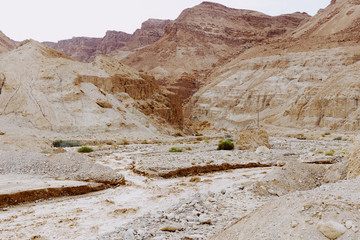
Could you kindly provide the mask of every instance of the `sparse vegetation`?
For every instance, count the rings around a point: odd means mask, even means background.
[[[337,141],[341,141],[342,139],[342,137],[340,136],[333,139],[333,140]]]
[[[142,144],[151,144],[146,140],[145,140],[140,143]]]
[[[56,140],[53,142],[53,146],[58,148],[60,147],[64,148],[65,147],[77,147],[82,146],[80,142],[72,141]]]
[[[77,151],[81,153],[89,153],[94,151],[94,149],[90,147],[84,146],[80,148],[77,150]]]
[[[217,150],[233,150],[234,148],[234,143],[229,139],[225,140],[224,140],[219,143],[218,146]]]
[[[317,153],[315,154],[321,154],[325,152],[323,150],[319,150],[315,152]]]
[[[326,156],[333,156],[335,152],[336,151],[331,150],[333,151],[326,152],[325,155]]]
[[[184,150],[185,149],[175,147],[171,147],[169,150],[169,152],[183,152]]]

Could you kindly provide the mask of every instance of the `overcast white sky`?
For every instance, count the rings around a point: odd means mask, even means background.
[[[104,37],[106,30],[114,30],[132,33],[141,26],[141,23],[150,18],[169,19],[176,19],[183,9],[192,7],[202,2],[202,0],[1,0],[0,28],[6,35],[15,40],[20,41],[30,38],[40,41],[55,41],[69,38],[76,36]],[[304,12],[314,15],[321,8],[325,8],[330,2],[330,0],[215,0],[212,2],[217,2],[229,7],[240,9],[249,9],[259,11],[271,15],[278,15],[286,13],[292,13],[297,11]]]

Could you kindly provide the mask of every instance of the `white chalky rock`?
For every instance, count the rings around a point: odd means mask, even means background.
[[[269,153],[270,151],[270,149],[265,146],[261,146],[257,148],[255,152],[257,154]]]
[[[346,232],[347,229],[341,224],[337,222],[333,221],[330,221],[326,222],[320,221],[317,226],[317,230],[323,234],[323,235],[329,239],[335,239],[342,235]]]

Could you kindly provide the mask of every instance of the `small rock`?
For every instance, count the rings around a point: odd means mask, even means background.
[[[208,216],[204,215],[200,215],[199,220],[200,223],[203,224],[211,224],[211,220]]]
[[[204,235],[197,234],[195,235],[185,235],[184,239],[189,240],[193,240],[204,239]]]
[[[184,226],[180,224],[175,223],[166,225],[162,228],[161,227],[161,231],[165,231],[172,232],[184,230]]]
[[[261,146],[257,148],[255,152],[257,154],[269,153],[270,151],[270,149],[265,146]]]
[[[195,222],[196,220],[196,218],[192,216],[187,216],[186,219],[188,222]]]
[[[349,220],[345,222],[345,226],[347,229],[351,229],[353,225],[353,222]]]
[[[222,189],[221,192],[221,194],[225,195],[226,194],[226,190],[224,189]]]
[[[335,239],[344,234],[346,231],[347,230],[343,225],[339,223],[334,221],[330,221],[326,222],[320,221],[317,225],[317,230],[323,234],[323,235],[329,239]]]
[[[140,228],[137,232],[138,235],[143,236],[146,234],[146,231],[145,231],[141,229]]]
[[[291,223],[291,227],[294,228],[295,228],[300,224],[296,221],[292,221]]]
[[[5,135],[5,133],[0,131],[0,136],[3,135]]]
[[[200,182],[201,180],[201,178],[199,177],[190,177],[192,178],[188,181],[193,182]]]
[[[216,199],[211,197],[207,199],[209,200],[207,201],[212,202],[216,202]]]
[[[168,214],[167,215],[167,219],[171,219],[170,220],[174,218],[175,216],[175,214],[174,213],[170,213]]]
[[[276,166],[281,167],[285,166],[287,164],[285,162],[279,161],[276,163]]]
[[[132,229],[128,229],[124,235],[124,239],[127,240],[135,240],[135,231]]]

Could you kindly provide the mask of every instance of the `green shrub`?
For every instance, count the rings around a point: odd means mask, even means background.
[[[340,137],[337,137],[332,140],[340,141],[342,140],[342,139],[341,135]]]
[[[92,152],[95,150],[93,148],[85,146],[82,147],[77,150],[77,151],[81,153],[87,153]]]
[[[71,141],[56,140],[53,142],[53,146],[58,148],[60,147],[64,148],[65,147],[77,147],[82,146],[80,142],[72,141]]]
[[[217,151],[218,150],[233,150],[234,148],[234,143],[230,140],[229,139],[227,140],[221,141],[218,145]]]
[[[169,150],[169,152],[182,152],[185,151],[181,148],[171,147]]]

